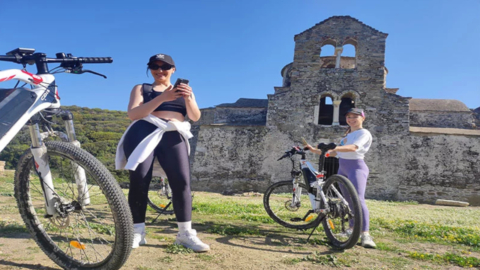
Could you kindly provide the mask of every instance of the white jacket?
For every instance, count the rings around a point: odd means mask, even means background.
[[[116,153],[115,166],[117,170],[127,169],[132,171],[136,169],[138,165],[146,159],[158,145],[162,138],[164,133],[168,131],[178,131],[185,139],[187,145],[188,153],[190,155],[190,147],[188,139],[192,138],[194,136],[190,131],[191,127],[190,123],[186,121],[182,122],[172,121],[167,122],[150,114],[149,115],[140,120],[144,120],[157,126],[158,128],[140,142],[127,160],[124,152],[123,145],[124,139],[127,133],[134,123],[136,123],[139,119],[132,122],[123,135],[118,144]]]

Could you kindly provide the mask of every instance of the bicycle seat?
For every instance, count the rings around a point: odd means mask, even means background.
[[[336,144],[334,143],[324,144],[326,143],[322,143],[318,144],[317,148],[323,152],[325,152],[329,150],[332,150],[336,148]]]

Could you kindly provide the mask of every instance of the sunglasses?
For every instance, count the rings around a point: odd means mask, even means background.
[[[164,71],[170,70],[170,69],[175,66],[171,65],[164,63],[166,64],[164,64],[160,66],[156,64],[148,64],[149,69],[154,70],[162,69]]]

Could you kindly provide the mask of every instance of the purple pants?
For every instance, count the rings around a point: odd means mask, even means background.
[[[354,160],[344,159],[339,158],[339,169],[338,174],[347,177],[351,181],[355,188],[358,194],[359,199],[361,204],[363,215],[363,227],[362,231],[369,231],[369,212],[365,200],[365,193],[368,175],[369,175],[369,169],[363,159]],[[345,198],[349,201],[351,201],[350,198]]]

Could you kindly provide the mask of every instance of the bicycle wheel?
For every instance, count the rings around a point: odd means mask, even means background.
[[[348,249],[352,247],[357,243],[360,236],[362,224],[362,211],[358,196],[354,186],[346,177],[339,175],[333,175],[328,178],[323,187],[323,191],[327,201],[327,207],[323,207],[323,201],[322,204],[322,208],[327,208],[329,211],[322,223],[326,234],[332,245],[337,248],[344,249]],[[342,199],[345,198],[347,203]]]
[[[275,183],[266,190],[263,200],[264,206],[269,216],[281,225],[288,228],[299,229],[303,230],[315,227],[320,221],[320,216],[312,212],[311,213],[312,207],[308,193],[308,189],[306,185],[302,183],[298,184],[301,191],[298,195],[294,195],[293,185],[291,180],[287,181],[283,181]]]
[[[172,195],[170,187],[165,181],[157,177],[154,177],[150,186],[150,190],[149,190],[147,202],[150,207],[160,214],[171,215],[174,213],[173,208],[171,201],[171,197]]]
[[[125,262],[129,256],[133,241],[133,231],[132,218],[126,198],[116,181],[107,169],[89,153],[69,143],[53,141],[46,143],[48,160],[54,185],[54,203],[57,213],[52,217],[46,217],[45,202],[39,176],[36,173],[33,156],[30,150],[26,151],[19,161],[15,176],[15,195],[21,216],[36,242],[46,254],[50,258],[61,267],[67,269],[119,269]],[[74,174],[78,166],[84,169],[86,175],[90,204],[82,206],[77,202],[78,192]]]

